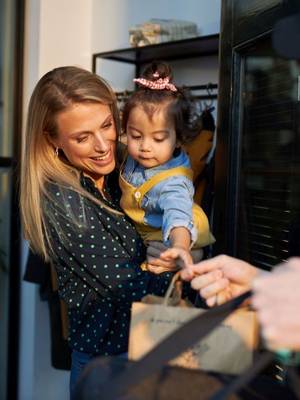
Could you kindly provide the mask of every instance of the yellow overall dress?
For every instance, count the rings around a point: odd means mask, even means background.
[[[150,178],[139,187],[135,187],[127,182],[124,178],[121,172],[119,179],[120,187],[122,191],[122,195],[120,204],[123,210],[134,222],[138,231],[145,243],[152,241],[163,241],[161,230],[147,225],[144,221],[145,211],[141,208],[142,201],[146,193],[152,189],[156,184],[173,176],[183,175],[192,181],[193,175],[192,169],[180,166],[160,172]],[[194,203],[193,206],[193,222],[198,231],[198,237],[192,248],[201,248],[215,242],[214,238],[210,231],[208,219],[202,208]]]

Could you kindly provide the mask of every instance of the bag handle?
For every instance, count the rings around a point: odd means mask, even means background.
[[[243,374],[239,376],[229,384],[222,388],[216,393],[210,397],[210,400],[226,400],[229,396],[243,388],[246,385],[261,371],[270,364],[270,363],[276,356],[275,354],[267,350],[265,350],[259,357],[251,367],[246,370]],[[294,365],[287,365],[287,383],[289,387],[293,393],[296,399],[300,400],[300,379],[297,371]]]
[[[180,279],[180,272],[182,271],[178,271],[173,277],[165,294],[164,299],[162,305],[167,306],[170,298],[173,292],[175,291],[177,294],[176,298],[177,300],[177,296],[180,300],[182,292],[182,287]],[[179,285],[176,285],[176,283],[179,283]]]
[[[264,351],[262,355],[256,360],[254,364],[230,383],[219,390],[214,395],[210,397],[210,400],[224,400],[228,398],[228,397],[241,389],[246,385],[261,371],[270,364],[270,363],[274,358],[274,354],[269,351]]]
[[[161,342],[151,351],[144,356],[138,361],[129,365],[126,369],[103,384],[100,390],[106,400],[116,400],[130,388],[159,369],[170,360],[183,352],[186,348],[191,346],[211,332],[218,325],[245,301],[251,294],[251,290],[232,300],[195,317],[189,321],[167,337]]]

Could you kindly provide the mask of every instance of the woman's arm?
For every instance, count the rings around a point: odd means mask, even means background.
[[[300,306],[300,293],[299,289],[300,281],[300,258],[290,258],[288,262],[275,267],[272,273],[258,276],[253,283],[253,291],[252,304],[257,311],[259,321],[261,325],[263,336],[269,348],[273,349],[284,348],[300,351],[300,316],[299,312]]]
[[[69,212],[63,214],[60,209],[61,205],[57,202],[47,203],[54,218],[49,218],[49,232],[53,250],[53,260],[58,274],[60,295],[67,303],[69,307],[81,307],[86,301],[86,297],[105,298],[113,302],[129,303],[138,300],[146,294],[153,292],[160,293],[168,285],[168,279],[155,277],[140,269],[140,264],[145,260],[145,248],[132,223],[124,216],[116,215],[92,202],[85,199],[83,203],[79,195],[70,190],[64,197],[69,200]],[[77,224],[74,219],[78,219],[82,215],[82,224]]]

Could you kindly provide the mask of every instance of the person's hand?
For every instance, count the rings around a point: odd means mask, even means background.
[[[251,265],[241,260],[224,255],[220,255],[193,265],[189,265],[180,273],[183,280],[191,281],[192,288],[199,291],[201,296],[205,299],[208,306],[212,307],[212,306],[221,304],[245,292],[250,288],[254,278],[258,274],[258,269]]]
[[[147,270],[155,274],[160,274],[164,272],[170,272],[177,271],[179,268],[175,259],[170,258],[168,259],[163,259],[160,257],[162,253],[166,251],[169,248],[161,242],[157,241],[149,241],[147,248]]]
[[[191,253],[179,248],[173,251],[169,252],[175,248],[170,249],[161,242],[157,241],[149,241],[147,249],[147,268],[151,273],[159,274],[163,272],[171,272],[176,271],[184,266],[184,263],[189,264],[192,262],[197,262],[201,260],[203,256],[203,249],[193,249]]]
[[[192,257],[189,251],[183,248],[177,247],[172,247],[160,254],[160,259],[166,261],[177,260],[177,265],[178,265],[180,269],[187,265],[190,265],[193,261]]]
[[[252,299],[252,305],[257,309],[258,318],[262,328],[262,333],[267,345],[270,349],[287,348],[293,350],[300,350],[300,292],[299,288],[300,284],[300,258],[291,258],[288,262],[275,268],[273,272],[267,276],[258,276],[254,281],[253,285],[254,293]]]

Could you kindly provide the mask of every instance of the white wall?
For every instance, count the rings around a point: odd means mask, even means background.
[[[68,65],[76,65],[87,69],[91,69],[91,38],[92,32],[91,28],[92,20],[92,0],[40,0],[40,73],[43,74],[54,67]]]
[[[128,28],[136,24],[142,23],[152,18],[179,19],[192,21],[197,23],[200,35],[208,35],[220,32],[220,25],[221,0],[154,0],[150,1],[146,0],[94,0],[93,5],[92,44],[92,53],[97,53],[117,49],[130,47],[129,40]],[[187,61],[181,64],[180,68],[176,68],[175,79],[179,73],[179,83],[191,84],[190,81],[200,83],[199,79],[202,79],[204,84],[210,81],[217,82],[218,74],[218,65],[216,57],[210,57],[209,60],[195,60],[191,63]],[[117,91],[133,87],[131,83],[134,76],[134,69],[131,65],[105,60],[100,60],[97,64],[97,72],[105,78],[113,87]],[[176,70],[181,70],[188,66],[191,71],[182,78],[182,74]],[[205,66],[203,72],[199,67],[202,62]]]
[[[125,47],[129,47],[128,36],[128,29],[131,25],[143,22],[151,17],[186,19],[197,23],[203,35],[219,32],[220,0],[78,0],[26,0],[25,60],[24,81],[24,122],[26,117],[26,111],[30,95],[38,79],[45,73],[55,67],[65,65],[77,65],[90,70],[93,53]],[[53,369],[50,364],[50,348],[48,308],[46,303],[40,301],[37,286],[22,281],[21,304],[20,365],[19,380],[19,400],[39,400],[68,399],[68,373]],[[178,84],[198,84],[217,81],[218,75],[217,57],[206,57],[204,58],[174,62],[175,74]],[[115,89],[124,89],[129,87],[133,74],[133,68],[122,64],[112,62],[101,66],[98,72],[111,82]],[[23,254],[23,269],[25,264],[27,253],[26,243],[24,243]]]
[[[200,30],[200,35],[206,35],[220,32],[220,14],[221,0],[140,0],[95,0],[93,1],[92,52],[108,51],[114,49],[129,47],[129,41],[128,28],[133,25],[145,22],[151,18],[180,19],[196,22]]]

